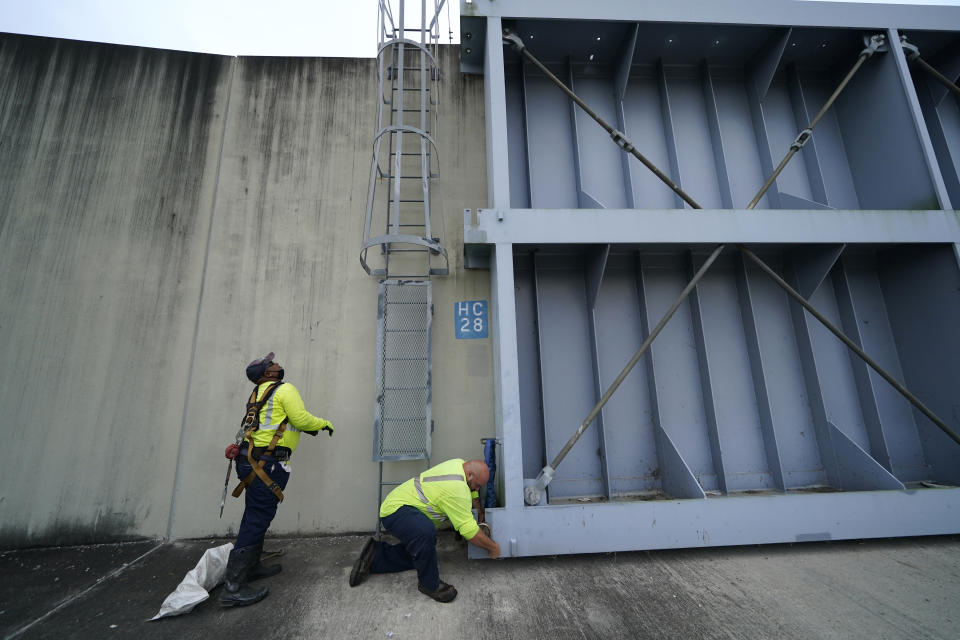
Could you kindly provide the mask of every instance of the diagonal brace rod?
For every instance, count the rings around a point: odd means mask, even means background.
[[[901,36],[901,45],[908,61],[916,64],[923,70],[957,96],[960,97],[960,88],[952,80],[941,73],[923,59],[920,55],[918,47],[908,42],[905,36]]]
[[[930,65],[922,58],[918,55],[910,60],[918,65],[926,72],[942,84],[956,96],[960,98],[960,88],[949,79]]]

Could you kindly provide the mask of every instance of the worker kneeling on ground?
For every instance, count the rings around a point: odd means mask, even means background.
[[[290,458],[298,443],[301,432],[314,436],[323,429],[333,436],[333,426],[329,421],[312,415],[306,409],[300,393],[292,384],[283,382],[284,370],[271,353],[250,363],[245,371],[248,379],[256,385],[248,404],[248,412],[252,411],[257,419],[248,431],[236,457],[237,475],[241,482],[234,492],[235,498],[246,488],[245,507],[234,548],[229,555],[224,587],[219,597],[220,604],[225,607],[250,605],[263,599],[269,591],[265,586],[257,590],[247,585],[248,581],[271,576],[280,572],[280,565],[263,565],[260,561],[265,535],[275,515],[290,476]]]
[[[491,558],[499,558],[500,546],[481,530],[471,511],[473,494],[489,480],[489,469],[483,460],[452,459],[435,466],[394,488],[384,500],[379,513],[382,525],[400,540],[400,544],[389,544],[369,539],[354,564],[349,580],[350,587],[358,586],[371,573],[388,573],[416,569],[419,581],[418,590],[439,602],[451,602],[458,594],[454,587],[440,580],[436,548],[437,529],[448,521],[470,543],[486,550]]]

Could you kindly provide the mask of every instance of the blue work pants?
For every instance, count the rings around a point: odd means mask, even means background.
[[[432,591],[439,587],[439,573],[436,546],[437,531],[432,521],[415,507],[404,505],[392,514],[381,518],[381,524],[400,540],[400,544],[389,544],[382,542],[377,545],[370,573],[388,573],[416,569],[420,584],[426,589]]]
[[[234,548],[239,549],[262,543],[265,535],[276,513],[279,502],[278,498],[257,475],[245,490],[245,508]],[[278,462],[268,459],[262,470],[283,489],[286,487],[290,474]],[[237,475],[241,480],[249,475],[253,470],[245,455],[241,455],[236,458]]]

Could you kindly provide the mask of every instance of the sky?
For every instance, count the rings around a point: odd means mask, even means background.
[[[372,0],[169,0],[0,0],[0,32],[16,33],[228,55],[314,56],[332,57],[375,57],[378,3]],[[441,44],[451,42],[449,31],[453,31],[452,42],[459,42],[459,0],[447,0],[440,22]],[[915,4],[943,4],[960,6],[960,0],[844,0]],[[828,3],[836,0],[807,0]]]
[[[376,56],[378,3],[374,0],[164,0],[160,2],[153,0],[0,0],[0,32],[25,34],[229,55],[372,57]],[[443,7],[440,31],[442,44],[449,43],[448,20],[455,33],[454,42],[459,42],[459,0],[453,0]],[[420,3],[407,0],[408,5],[416,4],[418,15]]]

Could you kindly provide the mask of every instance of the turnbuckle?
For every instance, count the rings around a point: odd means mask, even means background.
[[[797,136],[790,146],[790,149],[796,151],[800,151],[803,147],[812,137],[813,131],[809,128],[804,128]]]
[[[633,151],[635,147],[629,139],[621,131],[614,129],[609,133],[612,139],[620,148],[629,153]]]

